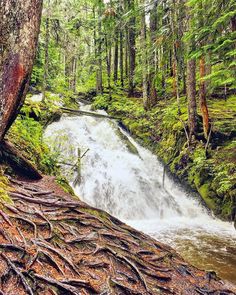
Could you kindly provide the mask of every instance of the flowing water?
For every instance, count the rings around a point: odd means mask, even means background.
[[[118,127],[116,123],[108,119],[83,116],[63,116],[60,121],[52,124],[46,129],[45,138],[55,152],[60,154],[60,162],[66,163],[62,167],[66,176],[70,181],[77,195],[83,200],[91,205],[103,209],[134,227],[173,247],[188,261],[200,268],[216,271],[220,276],[236,285],[236,232],[233,225],[216,219],[209,215],[196,198],[188,194],[174,181],[166,176],[163,188],[163,166],[153,154],[139,145],[127,134]],[[78,160],[78,148],[82,157],[80,170],[76,164]],[[131,142],[134,147],[131,152],[127,141]],[[82,106],[82,110],[88,110],[90,106]]]

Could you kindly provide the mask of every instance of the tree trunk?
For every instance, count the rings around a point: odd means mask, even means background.
[[[103,92],[102,73],[102,1],[100,0],[99,2],[99,6],[98,19],[99,17],[98,24],[98,32],[97,57],[96,55],[97,63],[97,71],[96,76],[97,82],[96,86],[97,94],[102,94]]]
[[[0,96],[0,141],[2,140],[5,134],[15,119],[24,101],[27,92],[35,56],[40,23],[42,7],[42,0],[26,0],[22,1],[8,0],[0,0],[0,42],[1,46],[0,51],[0,79],[1,83]]]
[[[118,75],[118,60],[119,46],[118,42],[119,36],[119,31],[120,30],[116,29],[115,34],[115,43],[114,58],[114,77],[113,77],[115,85],[117,83]]]
[[[176,28],[177,27],[176,4],[175,0],[173,0],[173,5],[172,3],[170,22],[172,31],[173,45],[173,84],[174,96],[175,96],[177,100],[178,110],[178,114],[182,113],[181,112],[180,109],[180,102],[179,83],[179,70],[178,55],[177,51],[179,40],[178,41],[178,36]]]
[[[45,100],[47,85],[48,79],[48,75],[49,57],[49,51],[48,53],[49,45],[50,33],[49,29],[50,25],[50,21],[48,17],[46,18],[45,27],[45,47],[44,64],[44,68],[43,85],[43,92],[42,90],[43,98],[42,97],[43,101]]]
[[[189,59],[187,63],[187,88],[188,108],[188,117],[189,135],[189,139],[190,143],[191,143],[193,135],[195,135],[196,131],[197,124],[196,119],[197,114],[196,95],[196,60],[194,59]]]
[[[111,45],[109,41],[108,43],[108,39],[106,35],[105,39],[106,49],[106,54],[107,70],[107,79],[109,94],[109,98],[111,98]]]
[[[141,24],[142,22],[141,29],[141,41],[142,59],[142,65],[143,83],[143,101],[145,109],[149,109],[150,107],[150,103],[148,98],[147,75],[147,52],[146,45],[147,47],[146,40],[146,29],[145,12],[145,8],[141,16]],[[143,0],[142,3],[143,6],[145,6],[145,0]]]
[[[128,33],[129,37],[128,42],[129,65],[129,74],[128,72],[129,83],[128,96],[131,97],[134,95],[134,83],[135,63],[136,56],[135,41],[135,23],[134,8],[134,4],[135,6],[134,0],[127,0],[128,6],[129,11],[131,11],[131,14],[130,19],[128,25]]]
[[[155,84],[156,70],[156,50],[152,50],[150,58],[150,65],[149,82],[150,88],[149,86],[150,91],[149,92],[150,102],[152,106],[156,104],[157,100],[157,92]],[[153,5],[153,7],[150,13],[150,32],[151,46],[155,46],[156,39],[157,23],[157,3],[156,1]]]
[[[200,59],[200,79],[199,92],[199,96],[200,108],[202,115],[203,121],[203,125],[204,135],[206,139],[207,139],[209,131],[209,116],[206,98],[206,82],[203,80],[205,76],[205,58],[203,55]]]
[[[120,34],[120,79],[122,89],[124,86],[124,70],[123,63],[124,65],[123,56],[124,56],[123,51],[123,33],[121,29]]]

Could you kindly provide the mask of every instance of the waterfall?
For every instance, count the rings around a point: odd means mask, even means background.
[[[45,131],[45,139],[53,150],[60,153],[60,161],[69,165],[62,165],[62,169],[74,188],[76,194],[84,201],[91,205],[102,209],[117,217],[136,228],[145,232],[174,247],[194,263],[199,266],[217,269],[222,276],[236,267],[236,234],[232,224],[218,220],[211,216],[198,200],[185,192],[179,185],[166,175],[164,189],[162,184],[163,180],[163,166],[154,154],[141,146],[126,133],[118,127],[116,122],[108,119],[83,116],[68,116],[64,115],[59,122],[52,123]],[[78,157],[78,147],[81,155],[87,151],[82,160],[78,179],[78,169],[71,169],[72,164],[76,164]],[[224,277],[236,283],[236,274]],[[82,110],[88,110],[90,106],[83,106]],[[216,256],[213,262],[212,253]],[[131,152],[129,145],[133,147]],[[198,263],[202,260],[202,265]]]

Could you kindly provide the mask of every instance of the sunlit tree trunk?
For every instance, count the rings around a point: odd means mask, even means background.
[[[199,70],[200,81],[199,84],[199,100],[200,108],[202,116],[203,124],[204,137],[207,139],[208,138],[209,130],[209,116],[207,104],[207,84],[205,79],[204,81],[206,74],[206,58],[204,54],[204,53],[201,54],[199,65],[200,69]],[[206,7],[204,7],[204,1],[202,0],[200,1],[199,2],[199,15],[200,25],[203,27],[205,24],[205,19],[203,14],[202,13]],[[206,42],[206,38],[203,38],[200,43],[202,47],[204,46]]]
[[[27,91],[32,69],[36,51],[41,16],[42,4],[42,0],[26,0],[22,1],[8,0],[0,0],[0,84],[0,140],[1,140],[15,119],[24,101]]]

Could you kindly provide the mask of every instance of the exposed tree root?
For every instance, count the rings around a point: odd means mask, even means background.
[[[210,294],[236,294],[232,287],[219,280],[217,277],[201,271],[189,265],[169,247],[158,242],[144,234],[138,232],[106,213],[89,206],[82,202],[73,200],[70,195],[63,192],[55,185],[45,186],[45,181],[27,182],[11,179],[12,188],[9,193],[14,201],[14,205],[2,204],[0,238],[0,294],[8,294],[8,290],[18,290],[17,295],[33,294],[37,295],[86,294],[140,294],[144,295],[153,294],[181,294],[185,295]]]

